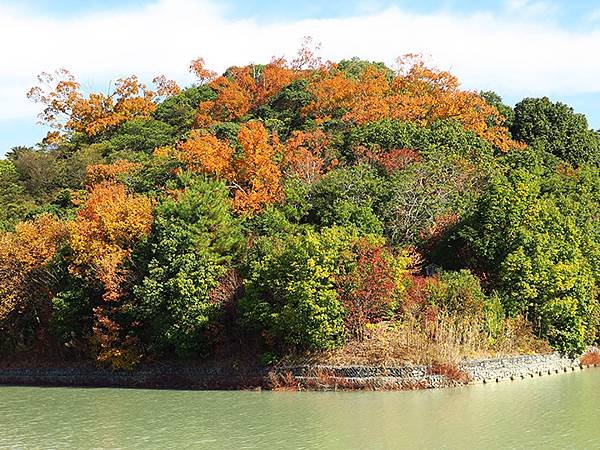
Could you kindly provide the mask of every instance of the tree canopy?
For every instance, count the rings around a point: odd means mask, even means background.
[[[525,99],[512,108],[494,93],[463,90],[454,74],[427,65],[419,56],[399,57],[396,68],[356,58],[324,63],[309,44],[294,59],[274,58],[269,63],[232,67],[218,75],[199,57],[189,65],[196,83],[183,89],[164,77],[156,77],[152,88],[134,76],[118,79],[108,93],[84,93],[73,75],[64,70],[42,76],[28,95],[43,106],[40,118],[55,130],[34,148],[15,147],[0,166],[0,353],[52,347],[122,369],[156,357],[202,358],[251,347],[267,356],[327,351],[368,337],[374,328],[408,329],[435,340],[443,328],[474,334],[494,352],[521,328],[529,341],[544,340],[560,352],[577,354],[598,340],[600,251],[600,139],[580,113],[547,98]]]

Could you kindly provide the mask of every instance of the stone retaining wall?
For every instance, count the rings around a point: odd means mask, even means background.
[[[356,366],[333,367],[329,366],[316,366],[308,368],[281,368],[280,371],[287,371],[299,379],[317,382],[324,376],[313,375],[318,372],[323,373],[328,377],[332,377],[343,387],[350,385],[356,388],[422,389],[459,386],[467,384],[487,383],[514,380],[578,370],[590,367],[581,365],[579,358],[568,358],[556,353],[541,355],[529,355],[464,361],[457,365],[460,372],[445,374],[444,367],[437,371],[428,366],[378,367]]]
[[[488,382],[508,380],[560,373],[579,369],[583,369],[578,358],[573,359],[561,356],[557,353],[545,355],[529,355],[492,359],[466,361],[460,365],[462,369],[469,373],[474,382]]]
[[[122,371],[115,371],[99,368],[48,368],[0,369],[0,385],[60,386],[113,387],[143,388],[186,389],[239,389],[250,388],[262,385],[267,373],[265,369],[260,368],[247,371],[241,371],[228,368],[169,367],[157,366],[142,367],[132,372]]]
[[[464,361],[457,366],[443,366],[436,368],[425,366],[378,367],[372,366],[327,366],[261,367],[242,370],[231,368],[212,367],[208,368],[197,367],[143,366],[132,372],[113,371],[99,368],[54,368],[0,369],[0,384],[9,385],[115,387],[188,389],[243,389],[266,388],[345,389],[421,389],[457,386],[469,383],[484,383],[519,379],[582,369],[579,359],[571,359],[555,354],[532,355]]]

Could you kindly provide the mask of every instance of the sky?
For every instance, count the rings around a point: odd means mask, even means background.
[[[36,122],[41,107],[27,100],[25,92],[36,83],[36,74],[63,67],[69,69],[87,90],[107,90],[111,81],[136,73],[144,81],[162,73],[184,85],[194,82],[187,69],[191,60],[202,56],[210,68],[220,72],[232,65],[267,62],[274,56],[293,57],[305,35],[321,43],[320,55],[325,59],[337,60],[354,56],[393,65],[397,56],[409,53],[421,53],[431,65],[458,75],[464,89],[496,91],[510,105],[526,97],[549,96],[552,100],[565,102],[586,115],[592,128],[600,129],[600,58],[596,55],[600,45],[600,3],[596,0],[419,0],[332,0],[326,1],[300,0],[0,0],[0,156],[16,145],[34,145],[48,130]]]

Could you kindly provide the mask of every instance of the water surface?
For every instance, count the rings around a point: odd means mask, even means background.
[[[333,449],[452,448],[600,448],[600,368],[586,371],[506,383],[429,391],[399,392],[341,392],[337,393],[172,391],[109,389],[0,387],[0,448],[135,448],[139,449],[170,448],[242,449],[247,448],[288,449],[329,448]]]

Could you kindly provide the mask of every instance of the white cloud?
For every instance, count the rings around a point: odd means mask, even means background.
[[[599,20],[600,20],[600,8],[595,8],[597,9],[594,9],[588,14],[587,19],[588,22],[595,22]]]
[[[536,1],[528,0],[507,0],[506,3],[507,10],[512,13],[533,17],[543,17],[554,16],[560,9],[558,5],[549,1],[540,0]]]
[[[551,3],[511,0],[506,12],[499,15],[490,13],[454,14],[443,12],[428,14],[409,13],[398,8],[344,18],[290,21],[262,24],[250,19],[240,20],[229,19],[215,0],[160,0],[142,7],[58,19],[0,5],[0,112],[0,120],[35,117],[34,108],[25,97],[25,90],[34,84],[36,73],[62,67],[70,69],[84,85],[107,86],[109,80],[134,73],[146,78],[162,73],[184,83],[192,81],[187,69],[190,60],[201,55],[213,69],[224,70],[228,65],[268,61],[272,55],[293,55],[303,36],[310,35],[322,43],[322,56],[333,59],[355,56],[393,63],[396,56],[409,52],[419,52],[429,56],[438,67],[452,70],[462,81],[464,86],[474,89],[493,89],[507,95],[575,94],[600,90],[600,59],[591,57],[600,46],[600,32],[572,32],[544,22],[537,22],[530,14],[543,12]]]

